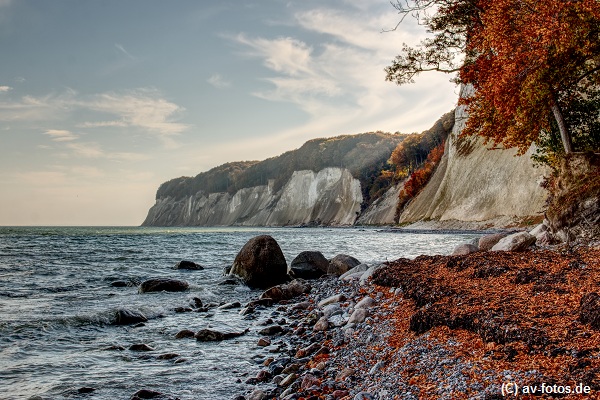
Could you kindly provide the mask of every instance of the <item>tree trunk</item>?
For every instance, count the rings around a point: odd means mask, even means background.
[[[560,107],[553,97],[551,105],[551,109],[558,125],[559,131],[561,136],[561,140],[564,147],[565,153],[572,153],[573,151],[572,146],[572,142],[570,132],[567,127]]]

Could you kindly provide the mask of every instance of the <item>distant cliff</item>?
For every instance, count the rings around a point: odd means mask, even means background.
[[[392,151],[403,140],[404,135],[377,132],[308,141],[300,148],[260,162],[255,161],[228,163],[193,177],[176,178],[161,185],[157,192],[156,201],[143,224],[149,226],[213,226],[226,225],[275,226],[311,224],[326,225],[352,225],[363,212],[382,215],[393,213],[395,203],[388,200],[384,208],[379,201],[372,207],[373,200],[378,199],[381,194],[374,194],[374,188],[379,188],[377,180]],[[389,218],[378,219],[374,217],[367,223],[378,224],[390,223]]]

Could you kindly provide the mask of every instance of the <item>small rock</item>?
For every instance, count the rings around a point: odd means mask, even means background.
[[[364,322],[368,315],[366,309],[365,309],[359,308],[361,309],[355,309],[348,321],[349,324],[353,324],[360,323]]]
[[[179,262],[173,267],[173,269],[184,270],[202,270],[205,268],[202,266],[192,261],[184,260],[183,260]]]
[[[266,337],[263,337],[259,339],[257,343],[258,346],[263,347],[269,346],[271,343],[270,339]]]
[[[337,294],[320,301],[317,305],[322,308],[323,307],[330,304],[337,303],[341,302],[346,300],[346,296],[342,294]]]
[[[462,243],[464,244],[459,244],[454,250],[452,254],[453,255],[467,255],[479,251],[478,247],[472,244],[466,243]]]
[[[249,395],[248,400],[264,400],[268,397],[267,396],[262,390],[258,389],[256,389]]]
[[[372,307],[376,305],[377,303],[374,299],[369,296],[367,296],[361,300],[356,304],[354,308],[357,309],[367,309]]]
[[[326,274],[329,266],[329,262],[320,251],[303,251],[290,263],[290,275],[295,278],[310,279],[317,279]]]
[[[283,332],[283,328],[281,326],[277,325],[273,325],[262,329],[258,332],[261,335],[271,336],[279,333]]]
[[[507,234],[505,233],[497,233],[495,234],[485,235],[480,238],[479,241],[478,248],[479,246],[480,251],[487,251],[491,250],[493,246],[497,244],[500,240],[507,236]]]
[[[174,359],[180,357],[180,355],[175,353],[168,353],[157,356],[158,361],[159,360],[169,360]]]
[[[78,393],[83,394],[91,393],[97,390],[96,388],[88,387],[82,387],[78,389]]]
[[[340,276],[340,279],[343,279],[351,275],[356,274],[360,272],[364,272],[363,273],[367,271],[369,267],[367,264],[359,264],[351,269]]]
[[[318,386],[320,383],[320,379],[315,376],[316,375],[310,374],[306,374],[302,380],[302,382],[300,386],[302,390],[306,390],[314,386]]]
[[[135,393],[131,399],[131,400],[146,399],[152,399],[161,397],[165,397],[163,393],[151,390],[142,389]]]
[[[129,350],[134,351],[154,351],[155,349],[143,343],[138,343],[140,344],[134,344],[129,347]]]
[[[187,329],[185,329],[180,331],[175,335],[175,339],[189,338],[193,338],[195,334],[196,333],[192,331]]]
[[[158,292],[164,291],[171,292],[179,292],[188,290],[189,286],[187,282],[179,280],[166,278],[156,278],[147,280],[142,283],[139,288],[139,293]]]
[[[492,247],[491,251],[523,251],[536,242],[536,238],[527,232],[520,232],[507,236],[500,240],[497,244]]]
[[[202,329],[196,333],[194,337],[199,341],[203,342],[210,341],[220,341],[240,336],[244,335],[247,332],[224,332],[218,331],[211,329]]]
[[[237,308],[241,308],[241,303],[236,301],[237,302],[232,302],[224,304],[218,307],[218,309],[224,310]]]
[[[346,397],[350,395],[349,391],[345,390],[335,390],[332,394],[335,400],[336,399],[341,399]]]
[[[360,264],[362,264],[357,259],[348,255],[343,254],[339,254],[330,260],[327,272],[328,275],[334,275],[339,277],[348,271]]]
[[[354,369],[349,368],[345,368],[337,374],[335,380],[338,381],[342,381],[351,376],[355,373]]]
[[[327,318],[325,317],[321,317],[315,324],[313,327],[313,330],[316,331],[326,331],[329,327],[329,322]]]
[[[297,378],[297,374],[295,373],[291,373],[285,377],[279,384],[279,386],[283,387],[287,387],[293,383]]]
[[[376,266],[372,266],[366,271],[363,274],[359,279],[359,283],[361,286],[366,284],[373,274],[379,269],[386,266],[384,265],[386,264],[380,264]]]
[[[115,325],[126,325],[133,324],[141,322],[147,322],[148,320],[144,314],[138,311],[131,310],[125,309],[118,309],[115,314],[115,321],[112,323]]]

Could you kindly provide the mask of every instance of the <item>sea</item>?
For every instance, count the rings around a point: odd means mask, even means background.
[[[371,228],[249,228],[227,227],[204,228],[104,227],[0,227],[0,399],[130,399],[139,388],[159,391],[181,399],[231,399],[249,389],[244,382],[268,354],[257,346],[256,320],[240,315],[239,309],[213,309],[208,313],[176,312],[176,308],[189,306],[197,296],[204,303],[220,304],[238,301],[243,303],[256,298],[261,293],[241,285],[222,285],[224,268],[231,265],[238,252],[251,237],[266,234],[276,238],[289,264],[301,251],[316,250],[330,258],[338,254],[348,254],[369,265],[426,254],[450,254],[456,245],[476,239],[481,233],[423,233]],[[175,339],[176,333],[184,329],[196,331],[207,327],[242,331],[250,327],[248,334],[221,342],[198,342],[193,339]],[[190,284],[189,291],[176,293],[138,293],[137,283],[153,277],[166,277],[184,280]],[[113,326],[116,311],[121,308],[142,312],[150,320],[141,326]],[[199,271],[174,270],[174,265],[182,260],[191,260],[205,267]],[[145,343],[155,350],[143,352],[129,350],[129,345]],[[131,286],[113,287],[115,281],[129,282]],[[162,354],[178,354],[175,358],[161,359]]]

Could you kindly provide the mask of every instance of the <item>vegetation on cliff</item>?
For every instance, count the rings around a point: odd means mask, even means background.
[[[574,200],[566,203],[551,203],[550,208],[551,214],[565,216],[582,207],[574,203],[588,199],[600,200],[592,185],[565,181],[581,173],[563,169],[581,164],[569,162],[568,155],[574,151],[598,153],[600,149],[600,3],[596,0],[501,0],[497,1],[471,0],[398,0],[394,5],[401,15],[401,20],[410,15],[427,27],[432,36],[416,47],[404,46],[401,52],[386,70],[388,80],[400,84],[413,82],[415,76],[425,71],[438,71],[455,74],[455,82],[474,88],[458,102],[466,106],[469,117],[461,136],[478,136],[505,147],[516,147],[522,155],[534,144],[539,148],[533,160],[548,165],[553,169],[554,175],[547,186],[554,200],[561,198]],[[577,180],[596,180],[598,175],[591,175]],[[565,188],[572,188],[572,193],[565,193]]]
[[[233,193],[240,189],[272,183],[275,191],[283,187],[295,171],[310,170],[317,172],[328,167],[339,167],[348,169],[356,179],[360,181],[366,203],[382,188],[372,191],[375,181],[382,185],[381,171],[386,168],[387,161],[394,148],[404,139],[406,135],[386,133],[380,131],[375,132],[310,140],[298,149],[286,152],[279,156],[260,161],[252,161],[228,163],[199,174],[194,177],[181,177],[163,183],[157,191],[157,199],[169,197],[178,200],[199,192],[206,193],[226,192]]]

